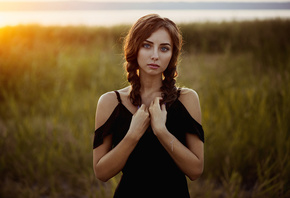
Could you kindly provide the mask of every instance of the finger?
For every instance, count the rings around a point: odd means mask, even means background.
[[[151,101],[150,106],[151,108],[154,104],[155,99]]]
[[[156,97],[154,101],[154,105],[159,105],[160,107],[160,100],[162,100],[162,97]]]
[[[155,99],[153,100],[152,100],[149,107],[149,111],[152,111],[155,107],[154,106],[155,102],[154,104]]]
[[[140,108],[138,110],[140,109],[146,113],[150,114],[149,113],[148,107],[144,104],[142,104]]]
[[[147,109],[149,108],[144,105],[145,107],[144,111],[148,113],[149,110]]]
[[[154,104],[154,100],[152,100],[150,104],[150,106],[151,108]]]
[[[143,103],[139,109],[143,110],[143,112],[146,108],[146,105],[144,104]]]
[[[161,110],[164,111],[166,111],[166,105],[164,104],[161,105]]]

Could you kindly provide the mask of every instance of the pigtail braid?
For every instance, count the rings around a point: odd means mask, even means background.
[[[127,73],[127,79],[128,81],[131,85],[132,89],[129,96],[130,98],[131,103],[135,106],[141,106],[142,102],[141,98],[140,91],[141,86],[140,79],[137,73],[137,67],[133,65],[131,64],[133,63],[127,63],[126,67]]]

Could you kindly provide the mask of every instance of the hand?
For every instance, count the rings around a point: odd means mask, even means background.
[[[138,141],[141,137],[142,137],[146,130],[149,126],[150,122],[150,116],[147,108],[143,103],[141,106],[133,116],[131,122],[129,130],[127,134],[128,135],[133,135],[133,137],[137,138]]]
[[[149,109],[149,111],[151,119],[151,126],[155,135],[157,135],[158,132],[160,132],[166,128],[165,123],[166,123],[167,113],[165,104],[162,104],[160,107],[160,100],[162,100],[162,98],[160,97],[156,97],[151,103]]]

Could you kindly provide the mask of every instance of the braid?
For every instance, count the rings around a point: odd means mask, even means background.
[[[166,103],[169,107],[178,97],[178,93],[176,85],[176,80],[174,79],[178,76],[177,75],[176,67],[170,67],[168,66],[166,70],[163,72],[164,78],[162,82],[162,86],[161,88],[163,100],[163,103]],[[171,64],[170,62],[169,66]]]
[[[142,102],[140,92],[141,85],[139,76],[137,75],[137,71],[136,66],[132,65],[131,63],[127,63],[126,65],[127,75],[127,79],[128,81],[131,85],[132,89],[130,93],[130,99],[131,103],[135,106],[141,106]]]

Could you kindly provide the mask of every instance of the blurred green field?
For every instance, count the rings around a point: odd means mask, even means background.
[[[95,110],[99,96],[105,92],[118,89],[128,85],[123,68],[122,41],[128,30],[129,26],[99,27],[45,27],[34,25],[0,28],[0,197],[7,198],[21,197],[42,198],[50,197],[103,198],[111,197],[118,182],[118,176],[105,184],[94,178],[92,164],[92,146]],[[199,198],[272,197],[290,197],[290,191],[290,121],[290,36],[290,20],[275,19],[273,20],[218,23],[180,24],[185,42],[179,69],[178,85],[189,87],[196,90],[200,96],[205,134],[205,169],[200,179],[189,183],[191,197]]]

